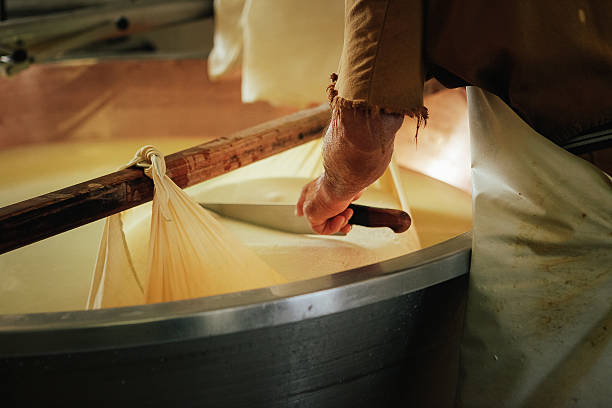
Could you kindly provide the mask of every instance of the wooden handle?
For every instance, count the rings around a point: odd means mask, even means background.
[[[359,225],[367,227],[386,227],[390,228],[396,233],[401,233],[407,230],[411,224],[411,219],[408,213],[401,210],[381,208],[372,207],[354,204],[350,204],[349,207],[354,211],[353,215],[349,221],[350,224],[355,225]]]
[[[80,226],[152,200],[154,188],[152,180],[143,174],[142,169],[129,168],[15,204],[0,208],[0,254]],[[179,187],[184,188],[223,174],[315,139],[321,137],[330,119],[330,111],[326,104],[316,108],[306,110],[224,137],[175,153],[165,157],[167,174]],[[126,163],[131,157],[126,157]]]

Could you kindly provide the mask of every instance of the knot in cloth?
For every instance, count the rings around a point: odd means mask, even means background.
[[[153,178],[151,169],[154,168],[157,174],[161,178],[163,178],[166,172],[166,167],[163,154],[154,146],[150,145],[147,145],[140,148],[130,162],[125,166],[128,167],[135,166],[144,168],[144,172],[148,177]]]
[[[144,168],[144,174],[153,180],[155,188],[154,207],[157,202],[163,218],[167,221],[172,221],[172,219],[168,204],[171,189],[168,183],[172,182],[166,175],[166,166],[163,154],[154,146],[150,145],[145,145],[138,150],[133,158],[123,168],[135,166]]]

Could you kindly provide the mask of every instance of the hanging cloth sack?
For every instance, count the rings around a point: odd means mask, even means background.
[[[207,211],[191,198],[167,176],[163,156],[154,146],[145,146],[139,150],[135,156],[124,168],[136,165],[145,168],[145,174],[153,179],[155,189],[153,201],[149,242],[148,265],[145,271],[137,270],[127,242],[121,213],[107,217],[87,303],[87,309],[94,309],[178,300],[239,291],[285,283],[286,279],[267,265],[228,231]]]

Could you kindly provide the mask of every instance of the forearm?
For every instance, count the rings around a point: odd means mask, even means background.
[[[345,108],[334,112],[333,119],[324,139],[323,148],[323,161],[325,173],[322,179],[326,190],[334,199],[343,200],[349,199],[375,181],[383,174],[391,159],[395,132],[400,128],[404,116],[395,114],[375,113],[361,109]]]
[[[346,0],[344,45],[339,68],[339,75],[332,74],[332,83],[328,90],[333,116],[332,123],[325,136],[323,150],[324,174],[306,185],[302,190],[296,206],[296,213],[307,217],[314,231],[321,234],[346,233],[350,230],[350,219],[353,213],[349,205],[363,189],[375,181],[383,174],[391,159],[395,134],[401,125],[405,115],[417,119],[417,128],[427,120],[427,110],[423,105],[422,93],[424,76],[424,68],[422,58],[422,0]]]

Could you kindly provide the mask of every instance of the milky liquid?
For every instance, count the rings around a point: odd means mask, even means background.
[[[408,170],[401,170],[401,179],[418,237],[417,242],[407,234],[395,234],[386,228],[371,229],[356,226],[347,237],[326,237],[311,235],[295,235],[246,224],[233,220],[221,219],[223,225],[290,282],[328,274],[384,260],[419,249],[414,242],[426,247],[471,229],[471,200],[469,195],[449,185]],[[104,222],[101,220],[0,256],[0,313],[26,313],[84,309]],[[108,173],[127,161],[141,145],[153,143],[167,154],[195,144],[192,138],[155,141],[133,141],[91,142],[43,145],[0,151],[0,205],[6,205]],[[187,189],[188,193],[200,201],[277,202],[294,203],[306,179],[302,177],[279,177],[278,164],[264,161]],[[135,211],[130,223],[131,232],[126,232],[128,241],[143,246],[151,204],[145,204]],[[398,208],[397,200],[386,191],[371,189],[359,201],[364,204]],[[144,262],[146,252],[141,247],[134,262]],[[266,175],[266,167],[274,168]]]

